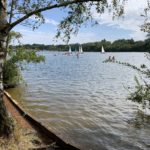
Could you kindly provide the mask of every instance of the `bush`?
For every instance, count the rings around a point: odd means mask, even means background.
[[[30,50],[26,50],[22,48],[18,48],[18,49],[14,51],[15,50],[11,50],[9,53],[9,59],[7,59],[4,63],[3,73],[3,77],[4,87],[7,88],[14,87],[19,84],[22,79],[21,73],[22,63],[23,62],[25,62],[30,63],[30,62],[34,63],[38,63],[42,61],[42,63],[45,59],[45,57],[37,54],[36,51]]]

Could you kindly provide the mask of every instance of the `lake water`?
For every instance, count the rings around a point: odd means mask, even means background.
[[[26,70],[22,71],[26,86],[23,84],[16,88],[8,90],[24,107],[28,111],[39,120],[43,123],[53,132],[71,144],[85,150],[146,150],[150,149],[150,119],[142,119],[141,114],[138,113],[136,104],[126,100],[129,93],[126,89],[129,86],[131,90],[135,86],[134,75],[139,76],[139,73],[127,67],[118,64],[102,63],[109,56],[114,56],[117,60],[129,62],[138,66],[141,64],[145,63],[149,64],[144,56],[144,53],[108,53],[104,54],[96,53],[87,53],[81,54],[78,59],[75,54],[67,56],[60,52],[39,52],[46,57],[45,63],[26,65]]]

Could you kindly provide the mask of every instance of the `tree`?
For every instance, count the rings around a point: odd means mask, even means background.
[[[92,20],[92,15],[91,10],[94,8],[99,14],[103,13],[107,9],[112,10],[114,16],[118,16],[122,15],[124,11],[123,9],[123,5],[126,0],[119,1],[117,0],[112,0],[112,4],[108,4],[108,0],[20,0],[0,0],[0,135],[8,135],[12,132],[13,126],[11,122],[11,120],[7,112],[3,102],[3,64],[5,59],[7,55],[7,51],[9,38],[9,33],[13,28],[19,24],[25,25],[28,26],[32,26],[34,30],[35,29],[41,24],[45,21],[44,17],[42,14],[43,11],[46,11],[58,8],[66,9],[68,15],[60,23],[58,27],[57,37],[62,37],[67,42],[70,38],[70,34],[72,33],[77,34],[78,30],[81,25],[89,20]],[[35,18],[35,22],[32,24],[29,18],[32,16],[36,17]]]
[[[45,60],[45,57],[36,53],[36,50],[29,49],[29,48],[27,49],[23,46],[21,45],[20,38],[22,38],[22,36],[19,32],[11,31],[9,34],[8,44],[13,42],[17,41],[19,45],[17,45],[19,46],[14,48],[14,47],[8,45],[8,57],[5,59],[3,69],[3,80],[4,88],[11,88],[17,86],[20,82],[22,80],[21,69],[23,69],[22,62],[25,62],[30,63],[30,62],[34,63],[38,63]]]

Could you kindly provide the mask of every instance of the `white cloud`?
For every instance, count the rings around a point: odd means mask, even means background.
[[[100,15],[102,16],[98,15],[94,10],[93,12],[94,18],[98,21],[100,25],[112,26],[116,28],[127,30],[131,31],[130,38],[134,38],[136,40],[140,40],[145,39],[145,37],[146,33],[144,33],[141,31],[140,30],[140,25],[144,22],[144,18],[140,16],[143,13],[144,9],[145,8],[147,4],[147,0],[128,0],[128,2],[126,2],[125,9],[125,13],[124,18],[117,19],[113,20],[112,18],[112,14],[107,13]]]
[[[147,0],[128,0],[125,7],[125,15],[124,19],[119,19],[112,20],[112,15],[108,13],[106,13],[100,16],[93,9],[93,14],[95,19],[99,22],[100,25],[104,25],[110,27],[109,30],[112,29],[114,33],[114,35],[109,35],[108,36],[109,32],[106,32],[106,36],[104,35],[98,35],[96,31],[98,28],[92,31],[89,31],[88,28],[83,33],[82,29],[77,36],[73,35],[70,41],[70,43],[84,43],[89,42],[98,41],[105,38],[112,41],[118,39],[121,37],[128,38],[132,38],[136,40],[143,40],[145,37],[146,33],[140,31],[140,27],[139,26],[144,22],[144,18],[140,16],[143,12],[144,9],[147,4]],[[39,28],[38,30],[34,31],[30,30],[26,28],[22,28],[22,30],[16,30],[23,34],[23,37],[21,41],[23,44],[28,43],[33,44],[31,43],[50,44],[56,44],[54,40],[54,39],[56,32],[56,27],[58,24],[58,22],[50,18],[46,18],[45,20],[46,24],[45,23],[46,29],[48,25],[53,25],[53,30],[51,27],[47,33],[47,28],[44,32]],[[128,34],[130,30],[130,33],[128,37],[124,36],[124,33],[120,33],[120,37],[116,34],[114,37],[115,33],[115,28],[117,29],[121,29],[124,31],[128,31]],[[57,43],[58,44],[63,43],[60,39]],[[31,19],[35,19],[33,16]]]
[[[57,26],[59,23],[56,21],[52,19],[46,18],[45,19],[45,23],[55,25],[53,26]]]
[[[24,28],[25,29],[21,29],[17,30],[16,28],[16,31],[21,33],[23,36],[20,40],[22,44],[31,44],[35,43],[44,44],[50,44],[54,43],[53,40],[53,39],[55,35],[55,33],[53,32],[42,32],[38,30],[34,31]]]
[[[90,42],[100,41],[101,40],[100,37],[95,34],[96,33],[90,32],[79,32],[79,34],[77,36],[73,35],[72,36],[70,42],[71,43],[82,43],[80,44]]]
[[[57,26],[59,23],[53,19],[49,18],[45,18],[47,17],[43,18],[45,19],[45,23],[47,24],[51,24],[52,25]],[[30,17],[31,20],[36,21],[37,21],[36,16],[34,15]]]
[[[55,36],[56,32],[55,31],[43,32],[42,32],[38,30],[34,31],[24,28],[25,29],[21,29],[17,30],[16,28],[16,31],[21,33],[23,36],[20,41],[21,41],[22,44],[28,44],[26,43],[30,44],[37,43],[42,44],[63,44],[65,43],[60,40],[58,40],[57,43],[56,42]],[[73,35],[72,36],[71,41],[70,39],[70,43],[81,43],[92,42],[96,41],[101,40],[95,33],[91,32],[80,32],[77,36]]]

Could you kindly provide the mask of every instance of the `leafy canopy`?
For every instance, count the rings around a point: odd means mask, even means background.
[[[8,6],[7,10],[9,23],[9,30],[10,30],[17,25],[20,24],[31,27],[35,29],[40,25],[44,23],[45,21],[44,14],[43,16],[42,12],[58,8],[62,8],[61,11],[64,11],[65,8],[66,15],[67,14],[65,18],[62,18],[62,20],[58,26],[58,30],[56,36],[56,37],[60,37],[66,41],[70,40],[70,34],[72,33],[77,34],[78,30],[82,24],[83,24],[90,20],[94,23],[92,15],[93,8],[98,14],[100,14],[104,13],[107,9],[107,11],[111,11],[113,14],[113,16],[121,16],[124,12],[124,5],[126,1],[127,0],[8,0]]]
[[[8,5],[7,10],[9,26],[8,25],[8,30],[10,30],[14,27],[19,24],[26,26],[31,27],[34,29],[38,28],[39,26],[45,22],[45,18],[42,12],[54,9],[57,11],[57,7],[58,8],[62,11],[64,11],[65,9],[66,17],[63,18],[58,26],[56,37],[62,38],[64,41],[68,42],[70,38],[71,33],[76,34],[77,34],[80,27],[83,24],[90,20],[93,23],[95,23],[93,19],[92,11],[94,10],[99,14],[101,14],[107,11],[111,12],[113,16],[111,17],[115,17],[122,16],[124,13],[124,7],[126,3],[127,2],[131,2],[127,0],[8,0]],[[142,16],[145,17],[145,21],[141,27],[141,30],[145,32],[150,32],[150,4],[149,0],[147,0],[147,6],[143,11],[143,12]]]

